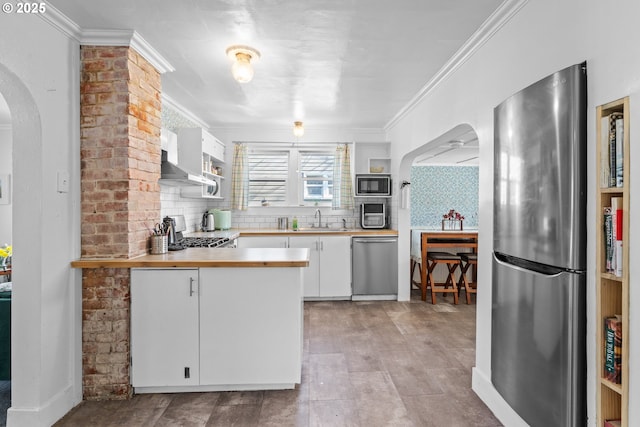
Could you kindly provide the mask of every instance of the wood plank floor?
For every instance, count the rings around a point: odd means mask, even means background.
[[[501,426],[499,422],[471,389],[471,369],[475,362],[475,305],[453,305],[442,301],[435,305],[423,302],[414,296],[411,302],[307,302],[304,309],[305,340],[302,384],[296,390],[272,391],[138,395],[128,401],[84,402],[67,414],[56,426],[312,426],[461,426]]]

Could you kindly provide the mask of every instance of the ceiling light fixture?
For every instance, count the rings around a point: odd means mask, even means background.
[[[234,79],[240,83],[246,83],[252,80],[254,72],[251,61],[257,61],[260,57],[260,53],[255,49],[247,46],[239,45],[234,45],[227,48],[226,51],[227,56],[234,61],[231,71]]]
[[[295,121],[294,124],[293,133],[295,137],[299,138],[303,136],[304,135],[304,131],[303,122],[299,121]]]
[[[448,142],[449,146],[454,147],[461,147],[465,145],[465,142],[461,140],[453,140]]]

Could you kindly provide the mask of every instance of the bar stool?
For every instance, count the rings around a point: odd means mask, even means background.
[[[427,252],[427,281],[426,285],[423,289],[423,300],[426,300],[426,287],[431,287],[432,304],[436,304],[436,292],[447,293],[452,293],[454,298],[454,303],[458,305],[458,292],[457,281],[455,278],[454,273],[461,261],[461,256],[445,252]],[[438,264],[446,264],[448,269],[448,276],[446,281],[441,283],[436,283],[433,277],[433,271]]]
[[[417,268],[420,275],[422,275],[421,258],[420,256],[416,256],[412,254],[410,258],[410,277],[412,288],[415,286],[422,289],[422,281],[423,283],[422,276],[420,281],[414,280],[415,271]]]
[[[464,286],[466,297],[467,304],[471,304],[471,294],[477,294],[477,283],[475,277],[477,273],[477,253],[466,253],[460,253],[456,254],[461,258],[460,265],[461,273],[460,278],[458,283],[460,289]],[[467,276],[467,271],[473,265],[473,279],[470,281]]]

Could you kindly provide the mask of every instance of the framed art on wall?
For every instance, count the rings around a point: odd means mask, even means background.
[[[11,200],[10,196],[11,196],[10,174],[0,174],[0,204],[10,204]]]

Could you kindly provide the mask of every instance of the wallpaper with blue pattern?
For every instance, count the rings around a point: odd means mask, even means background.
[[[435,228],[440,229],[442,216],[450,210],[454,209],[465,217],[464,228],[477,228],[478,212],[479,171],[477,166],[466,166],[462,167],[448,166],[413,166],[411,170],[410,191],[411,227]]]

